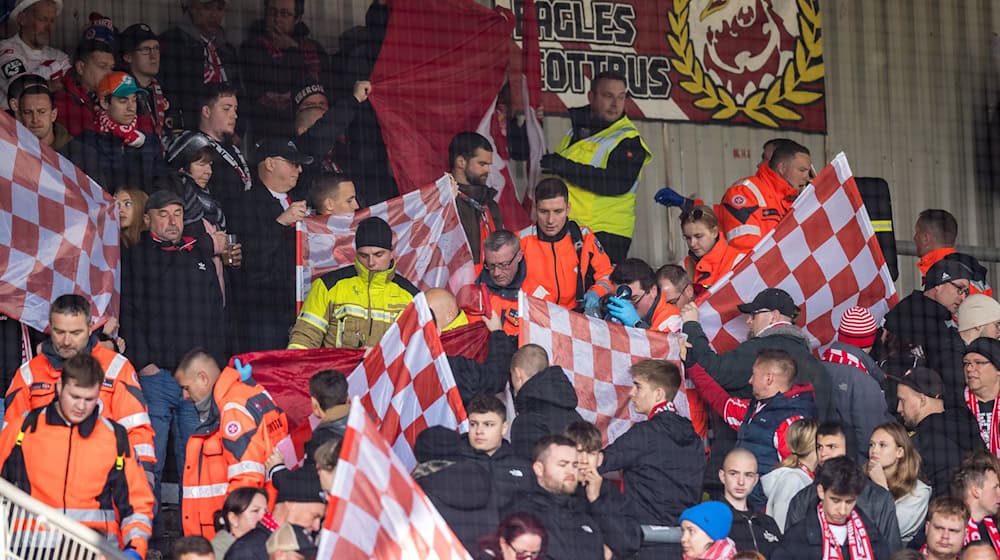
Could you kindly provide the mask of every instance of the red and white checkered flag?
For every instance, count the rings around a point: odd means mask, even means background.
[[[47,328],[50,303],[58,296],[70,293],[85,295],[91,303],[94,321],[118,315],[119,297],[119,227],[114,199],[67,159],[39,141],[31,132],[4,113],[0,119],[0,225],[0,312],[42,331]]]
[[[312,280],[330,271],[353,264],[355,259],[354,232],[358,223],[372,215],[385,220],[393,229],[396,272],[412,282],[421,290],[437,287],[448,287],[454,294],[462,287],[473,282],[475,275],[470,247],[459,218],[450,186],[451,179],[446,175],[433,184],[349,215],[308,217],[300,222],[299,229],[300,248],[299,271],[301,290],[299,301],[303,302]]]
[[[367,416],[356,396],[351,409],[318,546],[317,560],[369,559],[376,558],[384,560],[418,559],[470,559],[469,554],[410,474],[410,470],[393,450],[375,423]]]
[[[578,399],[577,410],[584,419],[595,424],[609,443],[626,431],[634,422],[643,419],[633,415],[628,394],[633,384],[629,369],[635,363],[649,358],[671,360],[680,363],[678,352],[681,342],[681,335],[627,327],[583,315],[526,294],[522,292],[519,306],[522,316],[519,344],[533,343],[545,348],[552,364],[561,366],[575,388]],[[681,390],[674,402],[680,414],[691,417],[685,392]]]
[[[417,463],[412,450],[418,434],[430,426],[441,426],[467,431],[467,416],[429,308],[423,293],[419,293],[363,361],[348,377],[348,391],[350,396],[360,398],[364,407],[377,421],[381,432],[405,466],[411,470]]]
[[[764,288],[775,287],[787,291],[802,311],[798,324],[803,325],[813,347],[829,344],[835,337],[835,324],[846,309],[857,306],[869,308],[878,321],[899,301],[885,261],[845,155],[841,153],[819,173],[811,185],[799,195],[791,211],[729,274],[714,285],[700,303],[700,321],[716,352],[729,351],[747,336],[746,318],[736,308],[739,303],[751,301]]]

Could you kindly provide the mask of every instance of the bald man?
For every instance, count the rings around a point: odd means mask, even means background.
[[[759,479],[756,456],[748,450],[743,448],[734,448],[726,456],[718,475],[724,487],[724,501],[730,506],[733,516],[729,537],[734,541],[738,550],[756,550],[768,559],[776,549],[782,534],[775,520],[762,512],[754,511],[747,499]]]
[[[464,356],[448,356],[449,364],[452,370],[462,400],[465,405],[478,394],[497,394],[505,389],[512,356],[516,350],[516,339],[507,335],[502,329],[499,317],[495,315],[484,322],[490,332],[488,351],[486,361],[482,364]],[[444,288],[431,288],[424,293],[439,332],[444,333],[469,324],[464,312],[459,309],[455,296]]]

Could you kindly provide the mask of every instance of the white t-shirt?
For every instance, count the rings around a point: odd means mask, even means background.
[[[20,37],[18,33],[13,36],[0,42],[0,88],[4,94],[0,98],[0,107],[7,109],[7,90],[10,84],[14,79],[23,74],[35,74],[51,81],[60,79],[71,67],[69,56],[60,50],[47,46],[40,49],[30,48]]]

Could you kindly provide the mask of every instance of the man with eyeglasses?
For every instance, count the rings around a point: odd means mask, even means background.
[[[925,274],[923,291],[915,290],[886,314],[883,326],[882,343],[888,342],[890,335],[921,350],[926,361],[925,365],[939,374],[944,383],[943,399],[946,407],[964,407],[963,395],[965,384],[962,362],[965,344],[957,330],[953,316],[968,295],[975,271],[965,263],[950,259],[942,259],[933,265]],[[891,395],[893,387],[891,382],[887,388]],[[889,399],[890,409],[894,403]]]
[[[992,455],[1000,457],[1000,412],[997,408],[1000,404],[1000,351],[1000,340],[984,337],[973,341],[966,349],[963,361],[966,384],[965,399],[967,407],[976,419],[983,440]]]
[[[147,93],[138,97],[140,129],[146,119],[150,120],[150,130],[154,131],[158,138],[163,138],[167,111],[171,106],[164,93],[162,86],[157,78],[160,67],[160,42],[149,26],[144,23],[137,23],[125,29],[119,37],[120,54],[126,68],[134,77],[136,81]]]
[[[481,316],[484,320],[492,318],[499,320],[501,329],[509,336],[518,336],[520,327],[518,308],[518,295],[526,276],[526,265],[517,235],[511,231],[500,229],[490,234],[483,243],[483,268],[473,285],[464,287],[458,294],[461,307],[473,317]]]
[[[656,271],[656,283],[665,300],[672,305],[680,309],[695,299],[695,289],[690,277],[684,267],[674,264],[665,264]]]
[[[630,298],[610,297],[607,305],[610,316],[616,319],[626,326],[653,330],[661,332],[678,332],[681,326],[680,311],[673,303],[666,300],[655,280],[654,270],[644,261],[636,258],[628,258],[616,267],[609,278],[617,290],[626,285],[630,290],[631,294]]]

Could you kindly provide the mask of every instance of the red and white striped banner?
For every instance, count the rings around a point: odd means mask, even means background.
[[[378,423],[380,432],[392,445],[394,451],[408,470],[416,466],[413,448],[418,434],[430,426],[441,426],[464,431],[468,429],[467,418],[456,384],[424,294],[419,293],[363,361],[348,377],[348,391],[350,396],[360,398],[360,402]]]
[[[380,429],[367,415],[359,399],[354,398],[339,459],[318,544],[317,560],[390,559],[470,559],[469,554],[422,490],[409,474],[411,469],[392,449]]]
[[[878,321],[899,301],[885,261],[845,155],[841,153],[819,173],[811,185],[798,196],[792,210],[729,274],[714,285],[700,301],[700,321],[716,352],[726,352],[747,338],[746,317],[737,310],[737,304],[750,301],[764,288],[780,288],[788,292],[802,311],[798,324],[803,325],[813,347],[826,345],[833,341],[836,331],[835,325],[845,310],[854,306],[868,307]]]
[[[633,414],[628,394],[633,384],[629,369],[635,363],[649,358],[671,360],[680,364],[678,351],[683,335],[626,327],[567,310],[560,306],[527,295],[522,292],[519,306],[522,318],[519,342],[521,346],[530,343],[538,344],[548,352],[551,364],[561,366],[575,388],[578,399],[578,411],[584,419],[596,424],[609,444],[626,431],[635,422],[644,418]],[[686,395],[682,390],[674,401],[679,413],[690,419],[690,412]]]
[[[307,217],[299,223],[300,259],[298,268],[301,290],[299,302],[304,300],[312,281],[323,274],[355,263],[354,232],[358,223],[371,216],[381,217],[393,229],[396,272],[423,290],[435,287],[448,287],[454,294],[462,287],[473,282],[475,275],[470,247],[458,215],[450,185],[451,179],[446,174],[433,184],[349,215]]]
[[[120,232],[115,200],[67,159],[39,141],[31,132],[4,113],[0,119],[0,264],[0,312],[40,331],[47,329],[50,304],[57,296],[72,293],[86,296],[91,303],[93,320],[99,322],[118,315],[120,282],[118,277]]]

